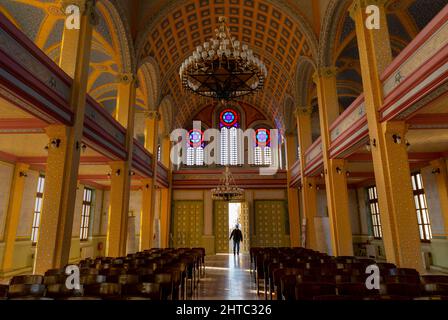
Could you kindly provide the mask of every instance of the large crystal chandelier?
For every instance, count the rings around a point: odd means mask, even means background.
[[[243,200],[244,198],[244,189],[237,187],[233,178],[231,174],[228,166],[226,166],[223,178],[220,179],[220,184],[215,188],[211,190],[213,200],[220,200],[230,202],[230,201]]]
[[[193,54],[184,61],[180,67],[179,74],[184,88],[202,96],[215,98],[221,100],[229,100],[253,93],[261,89],[267,76],[267,69],[263,62],[258,58],[254,56],[253,52],[247,45],[242,43],[231,36],[225,17],[219,17],[220,27],[215,30],[216,36],[208,41],[197,47]]]

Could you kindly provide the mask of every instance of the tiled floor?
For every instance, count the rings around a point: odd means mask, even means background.
[[[206,257],[206,275],[201,279],[197,293],[194,299],[205,300],[255,300],[262,299],[262,297],[257,297],[256,288],[250,270],[250,259],[248,254],[242,254],[234,256],[233,254],[220,254]]]

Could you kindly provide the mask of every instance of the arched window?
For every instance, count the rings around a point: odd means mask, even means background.
[[[221,134],[220,138],[221,146],[221,165],[238,165],[238,151],[238,128],[240,128],[239,115],[236,110],[230,109],[224,109],[220,114],[219,122]]]
[[[203,132],[196,129],[194,129],[189,132],[188,136],[187,157],[187,166],[200,166],[204,165],[204,149]]]
[[[270,145],[270,133],[269,129],[264,128],[260,128],[255,131],[255,150],[254,154],[255,158],[255,165],[272,165],[272,153]]]

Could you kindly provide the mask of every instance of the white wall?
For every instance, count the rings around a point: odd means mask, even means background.
[[[361,229],[360,230],[359,234],[364,235],[368,235],[369,233],[369,224],[368,220],[370,216],[370,212],[367,205],[367,196],[365,188],[358,188],[357,191],[357,195],[359,214],[359,220]]]
[[[355,189],[348,189],[349,210],[350,220],[352,232],[353,235],[359,235],[361,232],[360,216],[360,212],[358,207],[357,190]]]
[[[17,238],[30,238],[31,234],[31,230],[34,216],[35,198],[37,187],[39,172],[35,171],[28,171],[24,186],[24,193],[22,201],[21,213],[18,227],[17,232]]]
[[[110,196],[110,191],[104,191],[103,196],[103,201],[101,223],[101,230],[100,234],[107,234],[108,216],[109,212]]]
[[[328,217],[327,201],[325,189],[321,189],[321,188],[316,192],[317,204],[317,209],[316,216],[319,217]]]
[[[446,270],[448,269],[448,240],[447,238],[448,230],[445,230],[445,222],[440,202],[439,193],[436,182],[436,176],[432,172],[433,168],[430,166],[421,170],[427,203],[433,237],[430,245],[422,246],[424,251],[430,251],[432,255],[433,265],[443,268]]]
[[[103,203],[103,193],[110,193],[96,189],[94,193],[93,208],[91,215],[89,235],[88,241],[81,242],[79,238],[80,233],[81,215],[84,185],[79,185],[76,193],[75,214],[73,224],[71,248],[70,253],[70,262],[78,261],[80,259],[89,256],[96,256],[102,253],[97,250],[97,242],[105,242],[105,238],[107,225],[107,215],[101,215],[107,211]],[[34,214],[34,210],[38,179],[40,172],[33,170],[28,170],[25,182],[19,223],[17,230],[16,241],[14,250],[13,271],[11,274],[26,272],[31,272],[36,247],[32,245],[30,238],[32,225]],[[5,222],[8,208],[10,191],[14,169],[14,165],[0,161],[0,240],[0,262],[3,259]],[[133,210],[140,211],[139,196],[139,191],[132,195]]]
[[[103,211],[102,212],[103,206],[103,197],[104,191],[102,190],[95,190],[94,199],[94,205],[93,216],[91,219],[92,228],[91,226],[92,234],[93,235],[101,235],[101,223]]]
[[[441,235],[445,234],[444,222],[444,218],[441,209],[439,197],[439,192],[437,187],[436,178],[434,174],[432,174],[432,165],[421,170],[422,177],[423,179],[424,187],[430,219],[432,232],[435,235]]]

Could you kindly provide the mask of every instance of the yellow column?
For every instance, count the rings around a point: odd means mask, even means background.
[[[5,273],[11,270],[13,266],[14,249],[17,229],[19,222],[21,210],[23,195],[26,173],[29,168],[29,164],[20,163],[16,163],[12,182],[6,219],[4,240],[5,244],[4,255],[3,253],[2,273]]]
[[[162,188],[160,193],[161,201],[161,215],[160,219],[161,229],[160,231],[161,235],[160,234],[161,240],[161,247],[164,248],[168,247],[169,241],[168,237],[169,233],[170,209],[170,189],[168,188]]]
[[[325,179],[328,209],[331,232],[332,254],[336,256],[346,256],[353,255],[353,249],[352,234],[349,215],[348,196],[346,177],[342,167],[344,166],[343,160],[331,159],[328,151],[331,143],[330,131],[329,129],[332,123],[339,115],[339,106],[336,85],[336,70],[333,68],[322,68],[315,73],[314,80],[317,86],[322,144]],[[339,166],[339,170],[342,174],[338,174],[336,170]]]
[[[170,168],[170,153],[171,143],[170,138],[171,137],[167,136],[162,139],[161,150],[161,161],[164,166],[168,169],[168,180],[170,187],[161,189],[161,215],[160,219],[161,223],[161,245],[164,249],[169,246],[169,232],[170,228],[171,208],[171,178],[172,176]]]
[[[349,209],[349,205],[346,169],[346,161],[342,159],[330,159],[328,163],[328,173],[331,172],[331,174],[326,174],[332,176],[328,180],[331,184],[330,188],[332,192],[331,197],[335,217],[332,223],[336,234],[337,244],[336,242],[338,255],[350,256],[353,255],[353,245],[351,223]]]
[[[400,137],[403,142],[406,131],[405,123],[399,122],[380,123],[378,110],[383,106],[382,86],[380,76],[392,59],[384,0],[355,0],[350,9],[350,14],[355,22],[358,45],[359,49],[367,118],[372,149],[372,154],[380,211],[382,218],[383,237],[387,260],[401,267],[408,267],[423,271],[423,267],[417,220],[410,177],[410,172],[406,145],[394,138]],[[380,10],[380,29],[367,29],[365,24],[366,18],[366,7],[371,4],[377,6]]]
[[[161,145],[161,161],[164,166],[169,169],[170,167],[170,154],[171,144],[170,137],[168,136],[164,136],[166,137],[163,137]]]
[[[142,192],[142,206],[140,222],[140,250],[150,249],[152,247],[154,215],[155,187],[154,183],[155,183],[157,163],[157,148],[158,126],[158,121],[160,121],[160,114],[156,111],[146,111],[145,128],[145,147],[153,156],[153,178],[144,179],[142,182],[143,187]]]
[[[152,220],[151,209],[152,197],[151,199],[152,193],[152,188],[153,178],[142,179],[142,203],[140,223],[140,235],[139,250],[142,251],[151,248],[152,240]]]
[[[156,161],[156,150],[158,142],[158,130],[159,122],[161,119],[161,115],[156,111],[152,110],[146,112],[145,127],[144,136],[145,134],[145,148],[154,155]]]
[[[106,243],[106,255],[111,257],[124,256],[126,253],[127,231],[127,225],[129,209],[132,161],[132,154],[134,131],[135,97],[136,91],[136,77],[131,74],[122,74],[120,80],[118,87],[117,108],[116,119],[121,124],[127,128],[126,135],[126,144],[127,158],[125,161],[121,161],[110,163],[111,171],[111,184],[108,229]]]
[[[62,37],[61,47],[61,51],[59,59],[59,66],[72,78],[74,78],[76,67],[76,63],[78,56],[78,49],[80,30],[75,28],[69,29],[64,27],[64,31]],[[71,5],[77,5],[81,10],[85,7],[87,0],[62,0],[61,3],[62,11],[65,13],[66,8]]]
[[[127,220],[129,201],[130,177],[128,172],[129,168],[124,161],[119,161],[117,162],[110,163],[111,173],[111,186],[110,193],[109,214],[106,244],[106,256],[116,257],[124,255],[125,246],[127,238],[123,238],[124,228],[127,224]]]
[[[291,179],[291,168],[296,161],[296,151],[295,138],[293,134],[286,134],[287,151],[287,155],[288,169],[287,173],[288,195],[288,208],[289,214],[290,236],[290,243],[291,247],[300,247],[300,221],[298,191],[296,188],[290,188],[289,186]]]
[[[86,0],[80,8],[81,18],[80,28],[75,34],[70,31],[71,36],[65,36],[64,42],[77,41],[71,50],[65,50],[66,57],[61,58],[61,67],[69,74],[73,75],[73,84],[71,90],[71,98],[70,105],[74,115],[74,122],[72,127],[68,127],[57,125],[50,126],[46,131],[50,139],[47,162],[45,190],[39,232],[34,269],[34,273],[42,274],[49,269],[61,267],[68,263],[71,241],[77,183],[85,109],[86,90],[89,68],[92,33],[92,19],[95,15],[93,0]],[[71,60],[73,56],[67,52],[76,53],[76,60]],[[69,30],[64,30],[64,35],[68,34]]]
[[[306,150],[311,146],[312,142],[311,115],[312,111],[312,107],[298,107],[295,112],[298,130],[298,138],[300,150],[299,155],[300,163],[301,181],[302,187],[300,188],[302,209],[303,214],[306,219],[306,247],[314,250],[318,250],[318,245],[316,241],[316,234],[314,220],[317,210],[316,179],[312,177],[305,177],[305,171],[306,163],[305,154]]]
[[[302,185],[300,189],[302,202],[302,207],[304,215],[306,218],[306,247],[314,250],[323,251],[324,247],[322,243],[318,243],[317,238],[315,224],[315,218],[317,214],[317,186],[318,188],[317,178],[313,177],[302,176]]]
[[[448,179],[447,164],[444,158],[435,160],[430,163],[434,170],[438,170],[439,171],[435,176],[439,197],[440,204],[440,208],[444,219],[444,226],[445,234],[448,234]]]

